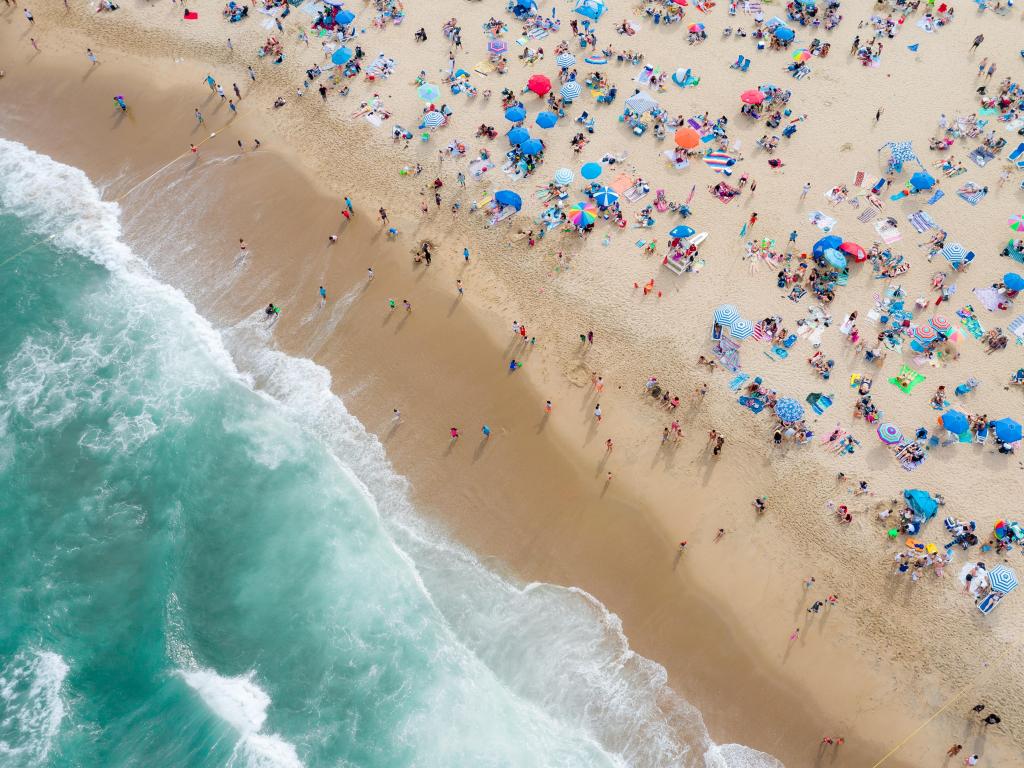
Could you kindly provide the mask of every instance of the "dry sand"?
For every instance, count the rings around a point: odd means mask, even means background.
[[[840,420],[865,443],[859,454],[839,460],[815,446],[770,448],[770,420],[737,408],[723,374],[705,375],[695,367],[713,306],[727,298],[754,318],[779,312],[791,323],[806,309],[778,298],[772,269],[750,274],[737,233],[751,211],[759,212],[756,234],[781,239],[794,227],[807,247],[817,237],[805,214],[816,208],[833,214],[848,237],[870,243],[873,231],[844,206],[830,212],[821,192],[861,170],[878,177],[877,146],[892,138],[912,138],[924,162],[937,112],[971,111],[976,63],[964,55],[977,26],[986,33],[986,49],[1012,57],[1020,17],[963,19],[931,36],[909,26],[887,49],[880,69],[864,69],[844,56],[859,16],[849,8],[830,57],[794,88],[793,110],[810,116],[781,155],[787,166],[775,174],[752,148],[759,126],[739,130],[758,191],[724,207],[702,191],[719,178],[697,164],[675,176],[660,160],[652,137],[633,138],[614,122],[619,109],[604,110],[586,160],[624,147],[643,176],[678,200],[696,183],[694,226],[710,231],[704,272],[675,279],[633,246],[634,232],[614,234],[612,245],[552,238],[531,251],[514,234],[536,210],[524,182],[526,210],[502,231],[483,231],[479,216],[442,211],[419,216],[420,187],[437,173],[436,150],[452,137],[467,140],[482,119],[502,128],[498,102],[452,100],[457,120],[425,145],[393,146],[386,131],[346,118],[372,89],[390,98],[397,122],[412,126],[421,107],[409,82],[418,70],[446,62],[439,20],[458,15],[473,64],[483,45],[478,23],[502,9],[448,2],[441,12],[411,9],[404,25],[356,41],[399,58],[398,75],[322,105],[314,91],[295,103],[296,74],[322,57],[293,40],[304,14],[290,15],[284,66],[256,63],[260,78],[250,92],[244,68],[265,32],[254,21],[229,27],[211,7],[197,24],[184,26],[177,6],[140,6],[98,16],[81,6],[66,15],[57,2],[33,8],[41,54],[33,53],[20,11],[3,15],[3,111],[0,134],[84,168],[116,199],[196,142],[194,105],[218,128],[227,117],[201,81],[207,70],[244,88],[241,116],[231,128],[123,199],[128,240],[219,325],[232,328],[272,300],[287,307],[275,337],[282,348],[329,366],[345,404],[382,439],[425,510],[486,558],[522,578],[579,585],[617,612],[634,649],[666,666],[671,685],[702,710],[715,740],[744,742],[792,765],[871,765],[976,675],[979,680],[885,765],[937,765],[950,742],[981,743],[992,765],[1020,760],[1020,671],[985,669],[1019,634],[1023,609],[1012,597],[986,619],[961,595],[952,573],[913,585],[890,577],[893,550],[877,520],[833,482],[836,471],[870,479],[879,500],[914,486],[944,493],[948,512],[975,518],[982,529],[1014,511],[1007,489],[1021,490],[1020,463],[973,447],[946,448],[908,476],[876,441],[870,427],[849,418],[854,396],[842,381],[853,371],[868,372],[833,329],[825,335],[824,350],[837,359],[836,404],[815,426],[821,432]],[[704,19],[712,38],[701,47],[685,47],[682,29],[648,26],[627,42],[610,32],[615,10],[601,25],[602,41],[644,49],[661,66],[691,65],[703,76],[700,87],[663,96],[671,111],[724,113],[737,123],[736,92],[761,82],[784,83],[784,53],[750,53],[751,43],[717,39],[727,19],[721,7]],[[1009,234],[1004,220],[1022,204],[1015,182],[997,188],[998,162],[951,182],[932,215],[980,256],[954,298],[954,309],[1010,267],[995,255]],[[963,407],[996,415],[1021,413],[1020,392],[1004,392],[1001,382],[1020,362],[1019,347],[989,357],[969,342],[959,362],[929,371],[926,385],[909,398],[882,381],[899,367],[895,354],[874,374],[876,403],[906,429],[935,420],[926,398],[939,382],[951,387],[973,374],[984,384]],[[705,379],[711,390],[699,408],[685,408],[683,445],[666,452],[658,441],[668,417],[638,395],[650,372],[684,395]],[[801,341],[788,363],[770,362],[748,341],[743,366],[787,395],[821,390]],[[886,214],[899,218],[912,271],[901,280],[911,297],[924,293],[931,271],[903,214],[920,206],[886,203]],[[863,270],[839,294],[832,313],[867,310],[881,285]],[[539,340],[519,374],[507,375],[512,319],[524,320]],[[1003,730],[967,734],[965,712],[977,697],[1004,716]],[[566,127],[554,130],[538,184],[563,164],[573,166]],[[444,161],[446,200],[471,201],[502,182],[456,191],[456,161]],[[973,209],[952,193],[963,178],[990,184],[989,196]],[[383,203],[403,234],[390,246],[368,217]],[[424,237],[435,241],[439,255],[430,269],[412,266],[408,250]],[[604,423],[592,426],[591,371],[605,376]],[[823,509],[828,498],[851,502],[858,519],[839,528]],[[807,621],[806,604],[832,591],[842,595],[839,609]],[[730,438],[723,458],[711,461],[702,435],[713,426]],[[252,248],[249,266],[237,280],[230,273],[240,234]],[[385,300],[408,296],[415,306],[412,317],[390,316]],[[755,60],[746,78],[723,64],[741,49]],[[235,137],[261,136],[264,154],[236,154]],[[349,193],[358,209],[352,225],[340,221],[338,193]],[[665,295],[642,299],[631,285],[652,275]],[[513,61],[510,75],[479,87],[520,87],[525,72]],[[821,734],[844,735],[848,743],[835,754],[817,750]],[[328,285],[333,302],[320,316],[314,311],[317,285]],[[605,67],[626,94],[633,67]],[[429,169],[418,179],[399,176],[398,169],[418,160]],[[593,349],[580,350],[575,334],[591,327],[598,336]],[[122,118],[108,99],[124,91],[133,109]],[[758,520],[749,501],[768,493],[771,511]],[[448,453],[447,427],[455,422],[467,435]],[[555,250],[573,254],[571,270],[555,273]],[[432,39],[415,49],[410,36],[422,23]],[[388,422],[395,403],[406,415],[398,430]],[[476,437],[484,421],[495,431],[486,447]],[[84,46],[95,49],[103,64],[90,69]],[[800,582],[814,573],[819,588],[808,595]],[[797,200],[805,179],[815,185],[807,201]],[[454,279],[463,279],[469,295],[456,299]],[[541,406],[550,397],[557,410],[544,421]],[[279,93],[290,105],[275,112],[269,104]],[[675,557],[679,538],[691,541],[685,556]],[[794,626],[803,627],[799,643],[786,642]],[[328,249],[325,235],[335,230],[341,242]],[[711,544],[718,527],[730,530],[724,541]],[[616,447],[608,458],[602,442],[610,435]],[[472,262],[462,265],[462,246],[472,248]],[[364,285],[370,262],[378,277]],[[555,75],[550,60],[536,70]],[[903,45],[921,41],[917,56]]]

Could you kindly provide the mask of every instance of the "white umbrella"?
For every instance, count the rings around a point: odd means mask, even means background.
[[[555,172],[554,177],[555,183],[564,186],[569,185],[573,180],[574,174],[569,168],[561,168]]]
[[[578,82],[574,81],[569,81],[563,85],[560,91],[562,97],[568,101],[572,101],[580,96],[582,89]]]

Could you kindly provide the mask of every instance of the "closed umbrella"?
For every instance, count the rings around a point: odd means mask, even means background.
[[[692,236],[696,233],[694,229],[686,225],[678,225],[669,232],[669,236],[673,238],[687,238]]]
[[[779,419],[785,422],[795,422],[801,419],[804,415],[804,408],[797,400],[790,398],[780,398],[777,402],[775,408],[775,412]]]
[[[565,83],[560,90],[560,93],[563,99],[571,102],[580,96],[582,89],[580,85],[577,81],[573,80]]]
[[[831,266],[837,269],[845,269],[847,265],[846,257],[843,253],[834,248],[830,248],[825,250],[823,257],[826,262]]]
[[[731,326],[737,320],[741,318],[738,310],[734,305],[728,304],[724,304],[715,309],[714,314],[714,321],[720,325],[725,326]]]
[[[754,322],[741,318],[733,322],[729,327],[730,335],[734,340],[741,341],[751,337],[754,332]]]
[[[441,113],[437,111],[430,111],[424,115],[421,125],[424,127],[433,128],[441,126],[445,123],[445,116]]]
[[[524,127],[516,127],[509,131],[507,137],[511,145],[518,145],[530,139],[529,133]]]
[[[535,119],[535,123],[542,129],[549,129],[555,126],[559,120],[555,113],[547,111],[542,112],[538,113]]]
[[[751,89],[740,93],[740,100],[746,104],[760,104],[764,101],[765,97],[764,93],[756,89]]]
[[[597,163],[590,162],[583,165],[581,169],[581,174],[584,179],[591,180],[595,179],[601,175],[603,168]]]
[[[505,40],[496,39],[488,42],[487,47],[488,54],[499,55],[506,52],[508,49],[508,44]]]
[[[1016,442],[1022,439],[1022,425],[1018,422],[1011,418],[1005,418],[990,422],[994,428],[997,439],[1005,443],[1009,443]]]
[[[988,572],[988,578],[989,584],[993,591],[1006,594],[1016,589],[1019,585],[1018,579],[1014,571],[1004,564],[999,564]]]
[[[551,82],[549,78],[543,75],[536,74],[529,78],[527,86],[529,90],[533,92],[539,96],[543,96],[551,91]]]
[[[517,211],[522,209],[522,200],[519,194],[510,190],[500,190],[494,194],[494,200],[500,205],[514,207]]]
[[[956,410],[950,410],[940,416],[940,422],[944,428],[953,433],[959,435],[969,430],[969,422],[967,416],[961,412]]]
[[[430,83],[424,83],[417,89],[418,96],[423,100],[429,102],[433,102],[437,100],[440,95],[440,90],[438,86]]]
[[[567,213],[569,221],[576,226],[581,228],[593,223],[597,217],[597,210],[595,204],[588,202],[579,202],[570,207]]]
[[[903,438],[903,434],[899,427],[893,423],[883,423],[878,426],[877,433],[881,441],[887,445],[892,445],[900,442]]]
[[[348,62],[353,57],[353,51],[347,47],[343,46],[333,52],[331,59],[332,63],[337,66],[342,66]]]
[[[818,240],[811,249],[814,256],[823,256],[826,250],[830,249],[839,249],[843,242],[840,237],[833,235],[829,235]]]
[[[558,66],[563,69],[566,69],[572,66],[576,63],[576,59],[574,55],[568,52],[564,52],[556,57],[555,61]]]
[[[526,116],[526,110],[519,106],[513,106],[505,111],[505,119],[511,122],[520,122],[524,120]]]
[[[563,186],[570,184],[573,180],[574,176],[573,172],[567,168],[561,168],[555,172],[554,177],[553,177],[556,184]]]
[[[1003,282],[1007,289],[1014,291],[1020,291],[1024,290],[1024,277],[1017,273],[1008,273],[1004,275]]]
[[[520,150],[523,154],[531,156],[539,154],[543,151],[544,147],[541,141],[535,138],[531,138],[520,145]]]
[[[605,186],[595,194],[594,199],[598,206],[603,207],[607,207],[615,203],[620,198],[617,192],[609,187]]]
[[[696,130],[688,126],[684,126],[677,129],[675,133],[675,141],[676,145],[685,149],[692,149],[699,145],[700,140],[700,136]]]

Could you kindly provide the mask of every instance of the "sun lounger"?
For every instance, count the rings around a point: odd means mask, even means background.
[[[623,197],[630,202],[636,202],[643,198],[650,190],[639,184],[634,184],[621,193]]]

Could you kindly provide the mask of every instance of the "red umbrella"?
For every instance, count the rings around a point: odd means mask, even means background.
[[[864,248],[858,244],[852,242],[846,241],[839,246],[838,250],[850,256],[854,257],[856,262],[864,262],[867,258],[867,254]]]
[[[760,90],[752,89],[743,92],[740,96],[741,101],[746,104],[760,104],[765,100],[765,95]]]
[[[531,77],[528,82],[528,89],[539,96],[543,96],[552,90],[551,82],[547,76],[537,74]]]

